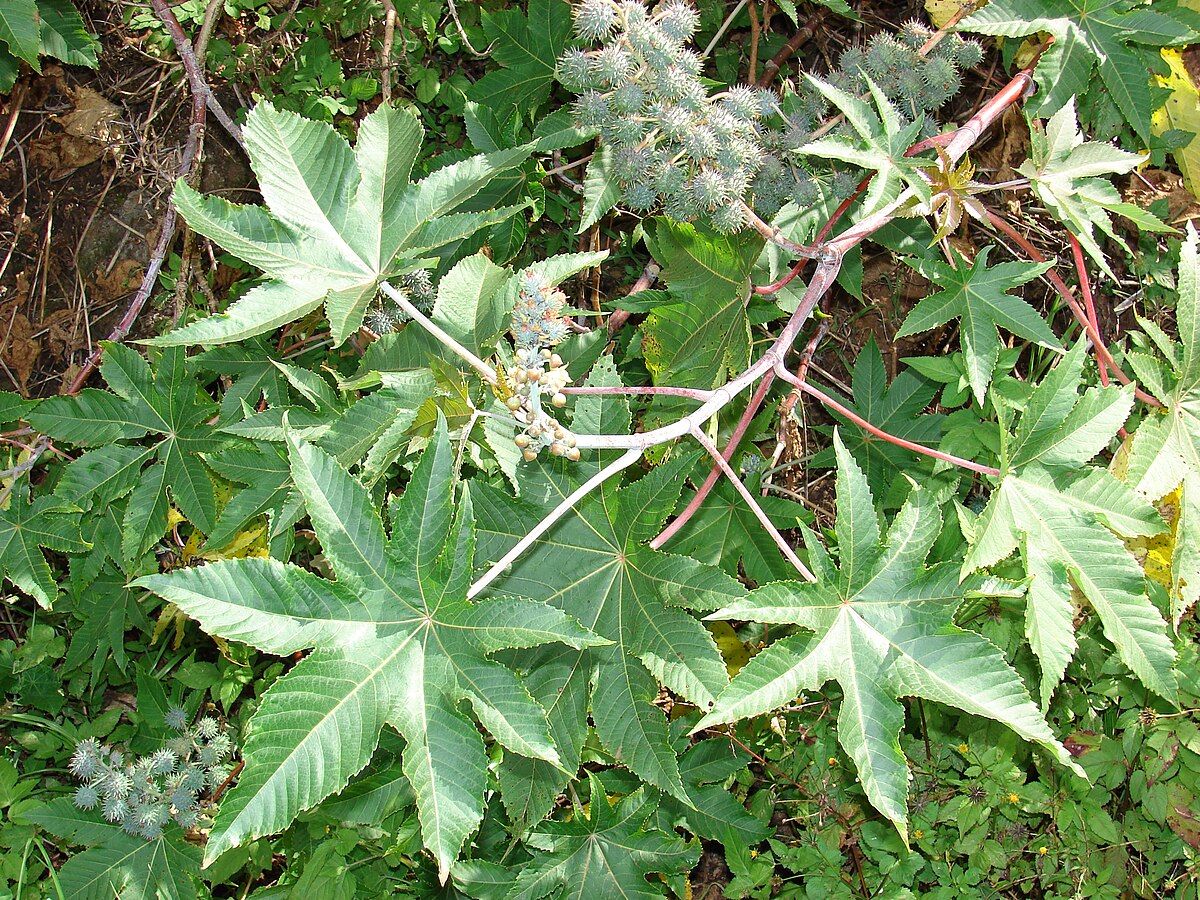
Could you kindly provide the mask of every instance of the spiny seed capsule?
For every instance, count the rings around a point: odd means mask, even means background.
[[[522,405],[522,401],[520,397],[516,395],[512,395],[505,401],[506,405],[510,410],[515,412],[520,409]]]
[[[559,392],[552,395],[551,402],[556,408],[561,408],[565,406],[567,401],[566,395],[561,392]]]

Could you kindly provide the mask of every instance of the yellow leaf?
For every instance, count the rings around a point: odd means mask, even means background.
[[[174,639],[172,643],[173,649],[178,650],[182,644],[185,626],[188,619],[181,609],[173,603],[167,603],[162,609],[154,626],[151,637],[151,645],[156,644],[161,637],[173,627],[175,630]]]
[[[1158,84],[1172,91],[1164,106],[1152,114],[1152,130],[1157,136],[1170,129],[1179,129],[1195,134],[1189,144],[1176,150],[1173,155],[1183,175],[1185,186],[1194,195],[1200,195],[1200,94],[1183,61],[1181,51],[1177,49],[1165,48],[1160,53],[1170,69],[1166,76],[1156,76]]]
[[[240,645],[233,644],[219,637],[214,635],[213,640],[221,654],[230,662],[240,667],[245,667],[249,665],[250,657],[250,648]]]
[[[211,550],[206,550],[201,556],[205,559],[211,561],[239,558],[254,557],[265,557],[269,555],[268,543],[266,537],[266,527],[265,523],[238,532],[231,541],[222,547]]]
[[[205,537],[197,530],[194,529],[180,552],[180,560],[183,565],[190,565],[198,553]]]
[[[745,644],[738,637],[729,622],[719,621],[705,623],[705,626],[712,635],[723,658],[726,663],[728,673],[732,678],[748,662],[752,654]]]
[[[1127,547],[1145,571],[1147,577],[1163,586],[1169,593],[1174,587],[1172,567],[1182,496],[1182,486],[1176,489],[1159,500],[1155,505],[1170,527],[1169,531],[1154,536],[1133,538],[1125,541]]]
[[[950,19],[966,4],[961,0],[925,0],[925,9],[935,27],[940,28],[944,27]]]

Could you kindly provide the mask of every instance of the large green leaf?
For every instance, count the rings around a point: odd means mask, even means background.
[[[924,561],[941,528],[941,515],[926,493],[916,488],[882,540],[870,488],[852,456],[835,436],[838,463],[836,527],[840,565],[836,569],[812,534],[805,535],[817,583],[779,582],[767,585],[709,617],[797,625],[812,633],[787,636],[758,653],[738,674],[710,712],[697,724],[697,730],[766,712],[791,702],[804,690],[814,690],[834,679],[843,691],[838,721],[838,739],[854,762],[871,803],[895,823],[902,836],[907,836],[908,766],[897,741],[905,713],[897,697],[918,696],[1002,722],[1023,737],[1044,746],[1062,762],[1082,774],[1047,726],[1019,677],[996,647],[979,635],[954,626],[953,614],[967,593],[988,589],[984,579],[969,577],[960,585],[956,565],[947,561],[926,569]]]
[[[745,309],[750,272],[763,244],[758,234],[720,235],[686,224],[659,218],[648,235],[651,252],[663,268],[662,278],[670,288],[670,300],[652,311],[642,326],[642,352],[655,383],[708,389],[715,388],[748,365],[750,353],[750,331]]]
[[[907,152],[920,134],[921,122],[906,122],[899,112],[874,84],[870,84],[871,103],[814,76],[806,75],[810,84],[845,116],[849,133],[831,135],[794,148],[797,152],[823,160],[840,160],[875,173],[863,199],[862,216],[878,211],[897,198],[905,187],[912,188],[920,199],[928,203],[930,199],[929,183],[919,174],[919,169],[929,162],[910,156]]]
[[[482,23],[490,45],[489,56],[498,66],[473,84],[468,91],[468,97],[486,107],[504,119],[515,113],[529,114],[548,97],[553,84],[558,58],[566,47],[571,31],[571,6],[566,0],[531,0],[526,14],[519,9],[501,9],[482,13]]]
[[[206,424],[216,413],[217,406],[186,373],[183,348],[167,348],[153,369],[132,347],[106,342],[100,371],[114,393],[90,389],[75,397],[51,397],[30,414],[32,425],[58,440],[99,449],[84,454],[68,466],[59,487],[59,495],[85,505],[108,502],[132,491],[123,529],[124,563],[131,564],[161,537],[166,527],[167,493],[191,523],[204,534],[211,533],[218,517],[213,483],[200,455],[227,448],[234,441]],[[115,442],[147,435],[159,437],[151,450]]]
[[[90,546],[80,538],[80,510],[65,500],[52,496],[42,496],[30,503],[28,482],[18,481],[12,491],[6,508],[0,508],[0,575],[34,598],[42,607],[49,608],[59,593],[58,583],[43,555],[42,546],[60,552],[82,552]]]
[[[514,215],[521,207],[506,207],[475,213],[454,213],[497,174],[520,164],[530,153],[526,146],[470,158],[435,171],[416,185],[408,181],[423,133],[414,115],[383,104],[363,120],[354,150],[328,124],[307,120],[263,102],[250,111],[244,131],[249,155],[267,206],[238,206],[214,197],[202,197],[181,180],[174,191],[174,203],[190,226],[243,260],[261,269],[271,280],[247,293],[223,314],[192,323],[153,341],[162,345],[229,343],[269,331],[324,305],[337,344],[357,331],[380,281],[401,274],[426,255]]]
[[[909,370],[902,371],[889,385],[884,358],[872,334],[859,352],[851,373],[852,398],[843,398],[834,388],[823,388],[827,393],[871,424],[890,434],[915,442],[936,446],[944,431],[945,415],[923,412],[938,391],[936,385]],[[910,472],[923,460],[911,451],[874,437],[833,410],[829,411],[835,419],[850,426],[842,435],[845,444],[864,471],[873,493],[885,501],[897,483],[897,474],[902,471]],[[812,460],[815,465],[837,465],[832,450],[822,450]]]
[[[40,32],[43,54],[53,57],[72,65],[83,65],[94,68],[98,65],[97,55],[100,45],[96,37],[87,31],[82,16],[70,0],[38,0],[38,11],[40,19]]]
[[[1016,336],[1053,349],[1061,349],[1059,342],[1040,315],[1024,300],[1009,293],[1044,273],[1053,263],[1029,264],[1011,261],[988,267],[988,257],[992,247],[987,245],[979,251],[972,264],[954,250],[955,264],[950,265],[931,259],[909,261],[910,265],[931,281],[939,291],[922,299],[913,309],[896,335],[897,339],[933,329],[955,318],[960,318],[959,337],[967,365],[970,384],[977,401],[982,407],[1002,347],[996,328],[1002,327]]]
[[[175,603],[212,633],[282,655],[314,648],[266,693],[244,750],[246,768],[238,785],[224,801],[206,850],[207,861],[254,837],[282,830],[300,813],[342,788],[370,759],[385,721],[405,737],[403,772],[415,791],[424,842],[435,856],[443,882],[464,841],[482,818],[487,760],[481,735],[459,706],[466,699],[489,731],[508,749],[559,765],[559,756],[547,732],[544,713],[513,671],[487,658],[494,651],[561,641],[580,649],[602,642],[561,611],[531,600],[510,596],[471,604],[466,598],[475,551],[470,494],[454,490],[453,455],[444,423],[440,423],[402,498],[392,505],[390,539],[366,491],[327,454],[310,445],[289,441],[290,470],[337,581],[327,581],[295,566],[266,559],[230,560],[137,581]]]
[[[1148,141],[1153,107],[1145,48],[1186,44],[1197,39],[1192,29],[1166,12],[1153,9],[1145,0],[994,0],[958,24],[961,30],[1008,37],[1021,37],[1048,31],[1056,40],[1040,58],[1034,75],[1040,90],[1031,100],[1032,112],[1044,114],[1060,110],[1074,96],[1081,96],[1102,85],[1140,138]],[[1098,84],[1091,75],[1097,68],[1099,72]]]
[[[545,598],[613,644],[576,653],[542,651],[535,673],[545,665],[543,704],[552,698],[551,725],[571,735],[570,745],[581,748],[587,727],[582,715],[590,686],[590,706],[598,737],[608,750],[644,780],[687,802],[674,751],[670,748],[666,717],[652,704],[661,684],[705,709],[728,682],[725,667],[710,634],[682,606],[713,609],[745,593],[732,577],[687,557],[653,551],[645,545],[675,506],[689,459],[681,459],[653,471],[634,484],[621,489],[611,482],[589,497],[538,540],[496,584],[502,590]],[[520,501],[498,490],[480,488],[474,492],[479,518],[480,553],[484,558],[497,559],[585,478],[591,466],[587,461],[569,469],[535,463],[519,469]],[[583,398],[576,410],[575,428],[627,430],[629,418],[624,403]],[[565,768],[573,771],[580,761],[559,742]],[[541,773],[554,788],[550,800],[566,781],[550,771]],[[534,791],[545,798],[549,788]]]
[[[98,821],[96,816],[76,809],[69,798],[61,797],[22,815],[69,843],[86,845],[89,849],[71,856],[56,875],[63,896],[79,900],[192,900],[200,896],[198,878],[201,850],[184,839],[182,831],[173,824],[157,839],[150,841],[128,833],[119,825]]]
[[[1200,255],[1196,228],[1190,224],[1181,253],[1175,321],[1180,344],[1168,346],[1173,352],[1158,380],[1161,384],[1159,396],[1165,407],[1162,413],[1149,413],[1135,432],[1126,464],[1126,478],[1140,494],[1150,499],[1159,499],[1181,486],[1170,589],[1173,618],[1177,625],[1182,616],[1200,597]]]
[[[1152,535],[1166,530],[1164,523],[1152,506],[1104,470],[1084,465],[1109,443],[1128,415],[1133,403],[1132,391],[1111,386],[1077,393],[1083,366],[1083,343],[1073,349],[1033,392],[1008,443],[1003,474],[977,524],[962,569],[963,575],[996,563],[1018,550],[1030,580],[1025,631],[1042,667],[1042,702],[1047,704],[1075,650],[1073,588],[1077,588],[1098,613],[1106,633],[1122,659],[1152,691],[1170,699],[1175,697],[1174,651],[1161,616],[1148,597],[1144,573],[1118,536]]]
[[[610,805],[600,781],[591,775],[591,801],[586,812],[577,808],[571,822],[545,822],[535,830],[537,845],[545,848],[522,868],[505,900],[534,900],[551,895],[559,900],[629,900],[667,896],[665,884],[646,880],[651,873],[682,874],[691,869],[699,859],[699,846],[685,844],[678,835],[646,827],[658,804],[644,787]]]
[[[734,578],[741,572],[760,584],[788,576],[795,571],[730,481],[721,479],[707,497],[702,506],[688,522],[671,540],[671,551],[682,553],[707,564],[719,566]],[[812,519],[804,507],[790,499],[770,495],[756,498],[760,506],[780,531],[796,527],[799,522]],[[745,479],[750,490],[756,492],[758,477],[752,476]],[[688,489],[681,500],[681,506],[696,495]],[[701,463],[711,467],[711,461],[706,457]]]
[[[1117,189],[1103,177],[1129,172],[1144,160],[1144,156],[1126,152],[1110,144],[1084,140],[1077,123],[1074,98],[1069,98],[1044,126],[1035,123],[1031,133],[1031,157],[1016,169],[1030,179],[1033,190],[1050,211],[1072,232],[1102,270],[1115,277],[1097,240],[1096,229],[1118,241],[1109,213],[1116,213],[1133,221],[1145,231],[1173,231],[1152,214],[1135,205],[1123,202]]]
[[[33,0],[3,0],[0,4],[0,40],[13,55],[25,61],[37,72],[41,72],[38,56],[41,50],[40,25],[37,3]]]

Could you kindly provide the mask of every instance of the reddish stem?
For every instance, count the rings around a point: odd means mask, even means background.
[[[987,101],[968,121],[954,131],[944,135],[939,135],[914,144],[906,151],[905,156],[912,156],[936,145],[942,146],[953,161],[957,161],[1008,108],[1018,101],[1025,98],[1034,87],[1033,72],[1035,62],[1015,75],[1008,84]]]
[[[1068,236],[1072,249],[1073,257],[1085,306],[1086,313],[1094,331],[1097,335],[1101,334],[1093,296],[1081,245],[1075,235],[1068,230]],[[1099,375],[1102,385],[1107,386],[1109,381],[1107,366],[1103,359],[1097,359]]]
[[[804,246],[785,238],[778,229],[769,225],[747,208],[748,222],[768,240],[804,259],[817,258],[832,272],[836,272],[845,253],[895,217],[893,211],[883,210],[868,217],[832,241],[825,242],[835,218],[845,211],[839,207],[814,245]],[[1024,95],[1032,83],[1031,70],[1024,70],[952,135],[946,146],[947,155],[953,160],[961,156],[1004,111]],[[999,476],[999,470],[986,467],[906,441],[879,430],[823,394],[816,392],[819,397],[870,432],[899,446],[956,464],[980,473]],[[715,466],[681,514],[649,544],[657,550],[681,529],[703,503],[721,473]],[[768,371],[750,403],[722,457],[728,462],[769,388],[772,374]],[[827,285],[810,300],[800,320],[806,319],[816,302],[829,289]],[[777,359],[776,372],[790,382],[795,379]],[[811,394],[816,390],[796,379],[795,383]]]
[[[797,388],[813,397],[870,433],[891,444],[962,467],[980,474],[998,477],[1002,474],[998,469],[986,466],[909,441],[886,432],[870,423],[804,380],[793,375],[781,367],[777,371],[780,377],[792,384]]]
[[[801,355],[796,375],[801,381],[806,378],[808,369],[817,347],[828,331],[828,321],[821,320]],[[799,399],[800,390],[794,387],[780,405],[780,416],[785,417],[790,415]]]
[[[1062,278],[1051,268],[1046,273],[1047,279],[1067,304],[1079,324],[1083,327],[1095,350],[1098,359],[1110,368],[1114,377],[1123,385],[1131,384],[1132,380],[1124,372],[1115,361],[1099,333],[1094,327],[1088,316]],[[1011,225],[1003,218],[991,210],[987,210],[989,220],[993,226],[1002,232],[1016,244],[1035,262],[1045,262],[1045,256]],[[1135,396],[1149,405],[1156,407],[1163,406],[1159,401],[1139,388],[1135,388]]]
[[[649,543],[653,549],[658,549],[681,530],[702,505],[721,475],[722,467],[715,464],[702,484],[681,513],[657,536]],[[721,456],[727,465],[737,448],[737,447],[766,396],[769,390],[774,377],[772,372],[767,372],[750,400]]]
[[[768,295],[776,293],[797,277],[809,260],[807,259],[799,259],[787,273],[775,282],[767,285],[753,287],[753,292],[758,295]]]
[[[663,386],[622,387],[614,386],[566,386],[560,390],[565,395],[660,395],[674,396],[704,402],[712,398],[714,392],[710,390],[692,389],[679,387]]]
[[[816,236],[814,246],[819,245],[825,241],[838,220],[844,215],[865,190],[875,174],[870,172],[858,185],[853,193],[841,202]],[[777,292],[798,276],[807,262],[808,258],[801,258],[788,273],[776,282],[769,285],[754,287],[754,293],[761,295],[768,295]]]
[[[157,16],[167,28],[182,62],[192,93],[200,99],[223,127],[242,149],[246,149],[245,141],[240,129],[221,105],[212,91],[206,80],[203,68],[196,56],[190,41],[166,0],[150,0],[150,4]]]
[[[632,296],[637,293],[650,289],[657,279],[661,269],[655,262],[651,261],[645,267],[642,274],[630,289],[627,296]],[[617,310],[608,318],[607,327],[610,338],[614,336],[624,325],[632,314],[627,310]]]
[[[823,21],[823,11],[817,11],[789,40],[776,54],[773,58],[764,64],[762,73],[754,83],[759,87],[767,87],[770,83],[781,70],[783,65],[797,52],[800,47],[814,36]]]

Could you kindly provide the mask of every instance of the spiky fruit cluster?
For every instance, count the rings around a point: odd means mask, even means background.
[[[156,840],[172,819],[184,828],[194,827],[200,820],[203,810],[202,796],[210,793],[226,780],[229,770],[226,763],[233,750],[232,741],[215,719],[205,717],[188,729],[186,712],[174,707],[165,714],[168,726],[181,733],[163,748],[143,757],[127,759],[122,752],[89,738],[79,742],[69,765],[70,772],[83,782],[73,795],[76,806],[87,811],[100,807],[105,819],[146,840]]]
[[[427,270],[419,269],[400,276],[397,280],[395,286],[414,306],[427,315],[432,312],[435,296],[431,276]],[[375,303],[368,311],[364,320],[365,326],[377,335],[390,333],[409,320],[410,316],[390,297],[380,294]]]
[[[979,64],[984,55],[980,43],[955,34],[947,35],[924,57],[919,51],[933,35],[932,31],[916,20],[904,24],[897,35],[877,34],[863,47],[852,47],[842,54],[839,69],[833,78],[834,83],[848,91],[860,94],[867,89],[869,78],[911,121],[937,110],[956,95],[963,85],[961,73]]]
[[[561,358],[552,349],[567,336],[568,330],[562,314],[566,304],[565,294],[544,277],[532,270],[526,270],[518,276],[521,280],[511,320],[511,331],[516,347],[516,365],[507,379],[510,394],[505,403],[525,429],[514,438],[526,461],[533,461],[543,448],[574,461],[580,457],[574,436],[546,410],[546,403],[558,409],[566,405],[566,396],[561,392],[570,382],[570,376]]]
[[[790,201],[806,208],[819,198],[821,182],[837,197],[849,196],[860,177],[831,169],[813,170],[813,160],[797,152],[831,111],[825,97],[809,85],[782,95],[747,86],[736,86],[710,96],[701,76],[702,58],[686,47],[698,24],[698,14],[687,0],[667,0],[650,12],[640,0],[584,0],[575,7],[575,30],[582,40],[601,44],[597,50],[571,49],[559,60],[558,79],[578,96],[574,111],[581,126],[597,128],[610,149],[613,175],[622,189],[622,203],[633,212],[647,212],[658,208],[679,222],[705,218],[721,231],[732,232],[745,227],[747,206],[768,217]],[[983,55],[979,44],[953,36],[943,39],[927,59],[918,52],[932,32],[912,21],[897,36],[879,35],[864,48],[851,48],[829,80],[852,93],[865,93],[869,77],[910,121],[946,103],[961,86],[961,71],[977,64]]]
[[[749,86],[736,86],[711,97],[701,78],[702,59],[686,46],[698,26],[698,14],[686,0],[667,0],[650,13],[642,3],[631,0],[586,0],[575,9],[576,31],[582,39],[602,42],[599,50],[569,50],[559,62],[559,79],[580,95],[574,108],[581,125],[598,127],[603,141],[611,147],[614,172],[621,187],[623,204],[635,211],[648,211],[659,206],[681,222],[706,217],[722,230],[735,232],[746,224],[741,202],[765,161],[761,137],[764,118],[774,113],[775,95]]]

